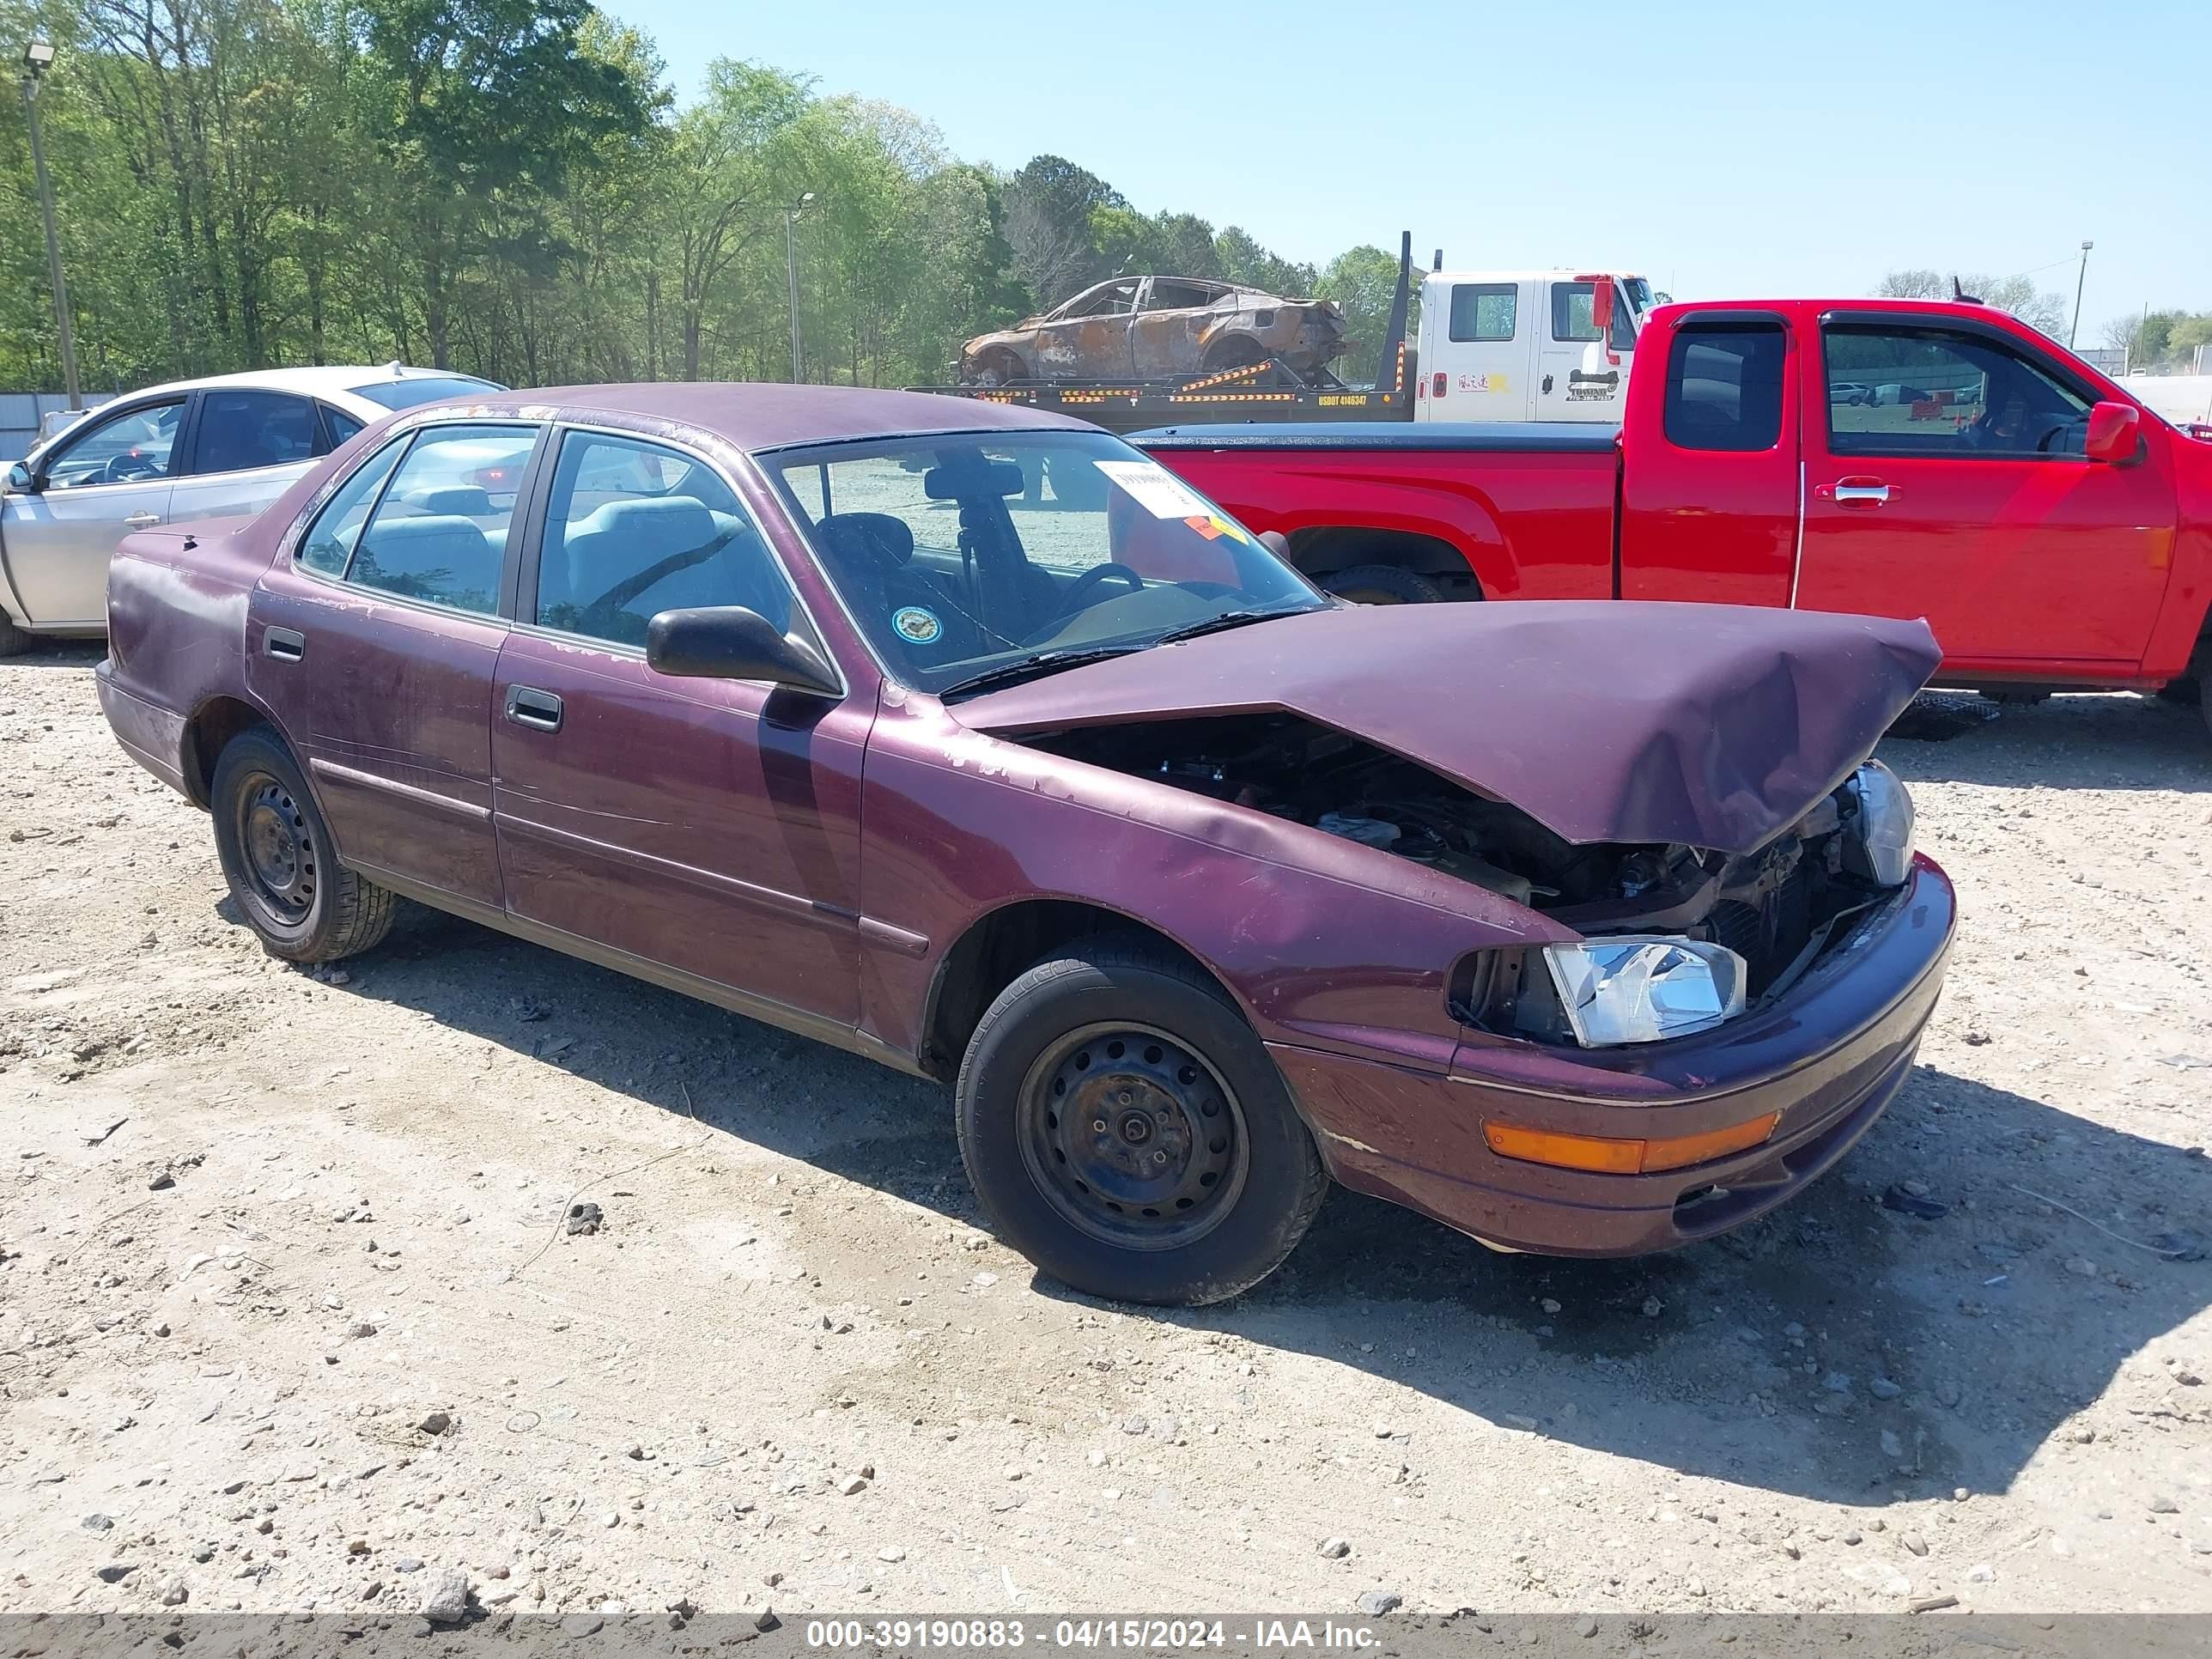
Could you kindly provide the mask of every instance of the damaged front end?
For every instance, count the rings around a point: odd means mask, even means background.
[[[1522,811],[1366,741],[1292,714],[1279,712],[1039,731],[1016,742],[1267,814],[1377,849],[1504,897],[1579,935],[1576,943],[1477,950],[1460,962],[1448,995],[1461,1024],[1498,1036],[1589,1048],[1656,1041],[1705,1030],[1781,997],[1905,880],[1911,860],[1912,808],[1901,784],[1879,763],[1867,762],[1784,830],[1749,852],[1729,853],[1680,842],[1571,842]]]

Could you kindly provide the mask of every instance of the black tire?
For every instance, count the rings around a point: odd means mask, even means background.
[[[0,658],[12,656],[19,653],[27,641],[27,636],[4,611],[0,611]]]
[[[2045,690],[2021,690],[2002,687],[1986,687],[1980,690],[1979,695],[1985,700],[2002,706],[2022,708],[2038,706],[2051,700],[2052,693]]]
[[[233,900],[270,955],[306,964],[335,960],[369,949],[383,939],[392,921],[396,895],[343,867],[335,858],[332,839],[293,756],[270,727],[255,726],[235,736],[219,755],[210,791],[210,808],[219,858]]]
[[[1102,942],[1036,965],[1008,985],[986,1012],[968,1047],[956,1088],[959,1146],[970,1181],[1000,1237],[1053,1279],[1100,1298],[1144,1304],[1195,1306],[1229,1299],[1262,1280],[1285,1260],[1311,1224],[1327,1192],[1327,1172],[1277,1067],[1240,1012],[1210,980],[1139,942]],[[1054,1111],[1076,1100],[1085,1115]]]
[[[1387,565],[1373,564],[1350,568],[1327,579],[1321,584],[1327,592],[1364,605],[1440,603],[1446,598],[1442,589],[1431,580],[1413,572]]]

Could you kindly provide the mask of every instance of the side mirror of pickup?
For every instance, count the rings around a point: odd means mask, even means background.
[[[2133,460],[2138,453],[2140,436],[2140,413],[2133,404],[2114,400],[2097,402],[2089,413],[2084,443],[2085,458],[2093,462],[2119,464]]]
[[[742,606],[678,608],[656,613],[647,625],[646,662],[655,672],[674,677],[758,681],[817,696],[836,698],[844,693],[838,675],[810,644],[781,632],[760,613]]]
[[[19,461],[9,465],[5,475],[5,489],[7,493],[26,495],[36,493],[36,483],[33,474],[26,463]]]

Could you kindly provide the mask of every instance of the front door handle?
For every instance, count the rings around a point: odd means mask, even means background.
[[[278,661],[298,662],[303,659],[307,643],[306,635],[297,631],[283,628],[270,627],[264,630],[264,651],[266,657]]]
[[[1820,485],[1814,491],[1817,499],[1832,501],[1840,507],[1856,511],[1871,511],[1888,503],[1895,492],[1885,481],[1874,477],[1853,476],[1838,480],[1833,485]]]
[[[555,732],[560,729],[562,718],[562,701],[558,696],[520,684],[513,684],[508,688],[505,702],[505,715],[512,722],[537,730]]]
[[[160,524],[161,520],[160,514],[149,511],[142,510],[126,516],[123,521],[128,526],[133,529],[142,529]]]

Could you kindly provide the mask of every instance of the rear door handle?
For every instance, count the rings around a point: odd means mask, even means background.
[[[1855,476],[1838,479],[1833,485],[1820,485],[1814,492],[1817,498],[1832,501],[1839,506],[1863,511],[1875,509],[1887,504],[1893,497],[1893,489],[1881,478]]]
[[[508,688],[505,702],[505,714],[509,721],[534,729],[550,732],[559,731],[562,719],[562,701],[558,696],[520,684],[512,684]]]
[[[296,662],[303,659],[307,644],[306,636],[301,633],[288,629],[271,627],[264,629],[264,655],[278,661]]]
[[[133,529],[142,529],[160,524],[161,520],[161,515],[150,511],[142,510],[126,516],[123,521],[128,526]]]

